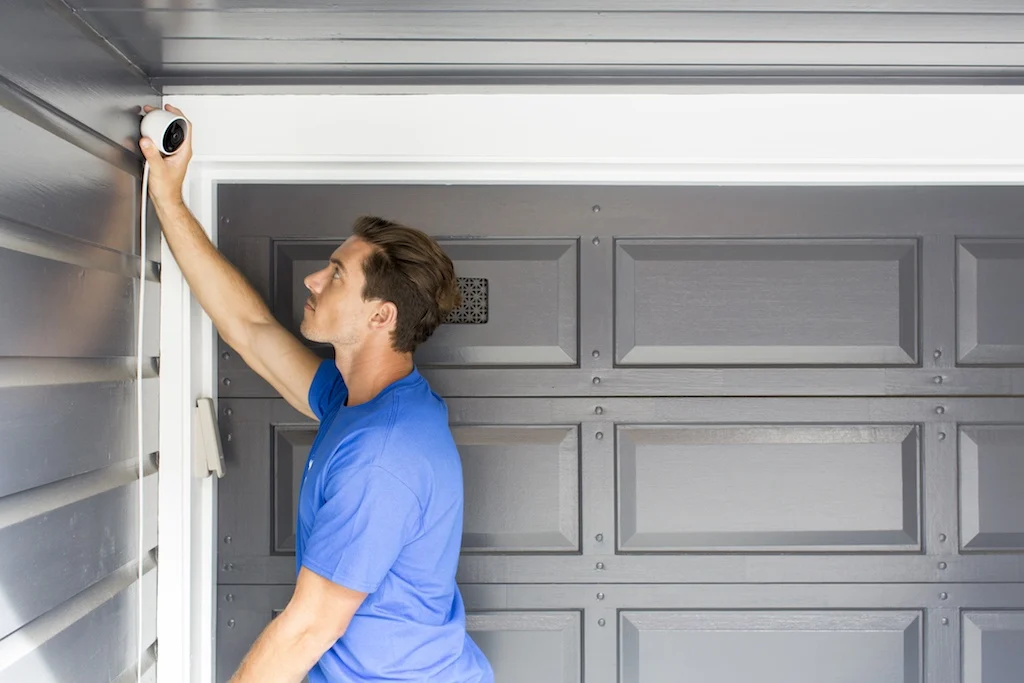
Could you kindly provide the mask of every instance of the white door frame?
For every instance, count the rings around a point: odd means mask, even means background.
[[[194,125],[194,155],[186,188],[191,209],[216,240],[216,186],[221,183],[266,182],[286,183],[705,184],[1024,184],[1024,90],[958,88],[950,93],[834,90],[825,91],[733,93],[709,90],[675,94],[581,93],[298,95],[177,95],[164,100],[182,108]],[[199,396],[216,396],[215,338],[208,318],[198,310],[165,243],[163,247],[159,510],[160,560],[158,602],[159,674],[164,681],[213,682],[216,557],[215,484],[211,478],[196,479],[191,471],[192,407]]]

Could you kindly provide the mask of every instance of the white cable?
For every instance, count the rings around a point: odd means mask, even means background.
[[[138,575],[137,580],[138,626],[137,641],[137,681],[141,681],[144,648],[143,639],[144,607],[143,590],[142,582],[144,570],[143,563],[145,550],[144,525],[145,451],[144,434],[143,387],[145,307],[145,285],[148,267],[147,246],[147,203],[150,166],[147,160],[144,167],[142,186],[140,252],[140,277],[137,331],[136,366],[138,472],[139,480],[138,524]]]

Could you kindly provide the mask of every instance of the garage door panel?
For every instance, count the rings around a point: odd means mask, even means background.
[[[658,612],[623,611],[620,615],[620,663],[622,683],[667,683],[690,678],[708,683],[755,680],[767,683],[859,683],[866,680],[881,683],[919,683],[922,679],[922,612],[770,612],[748,611],[695,612],[670,611]]]
[[[715,241],[666,239],[662,240],[619,240],[616,244],[616,362],[622,365],[909,365],[918,362],[918,247],[913,240],[747,240]]]
[[[1024,424],[1014,425],[961,425],[959,429],[959,468],[961,543],[964,551],[1024,551]]]
[[[579,683],[582,679],[582,614],[578,611],[486,611],[467,613],[467,631],[484,653],[494,669],[496,682]]]
[[[472,303],[474,308],[454,317],[460,322],[442,325],[417,352],[417,362],[424,366],[571,366],[577,363],[577,273],[578,249],[576,239],[503,240],[490,238],[469,240],[438,239],[439,243],[454,263],[464,295],[463,308]]]
[[[962,625],[963,683],[1016,683],[1024,670],[1024,611],[1019,610],[1003,611],[964,611]]]
[[[907,551],[919,549],[919,462],[920,438],[917,426],[800,426],[792,425],[724,426],[631,425],[619,427],[617,442],[619,549],[624,552],[767,551]]]
[[[465,497],[463,552],[574,552],[579,550],[580,490],[580,446],[578,425],[484,425],[456,426],[453,433],[462,459]]]
[[[958,240],[957,251],[957,332],[959,360],[962,364],[1024,365],[1024,300],[1020,294],[1024,289],[1024,240],[971,240]]]
[[[296,550],[296,513],[300,488],[310,449],[316,435],[316,429],[312,426],[303,427],[291,426],[279,426],[274,428],[273,441],[272,500],[274,528],[274,542],[272,552],[276,554],[294,554]]]

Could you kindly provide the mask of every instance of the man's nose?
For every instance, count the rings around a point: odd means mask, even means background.
[[[318,293],[322,287],[322,275],[325,271],[321,270],[322,271],[317,271],[305,277],[303,282],[305,287],[310,291],[314,293]]]

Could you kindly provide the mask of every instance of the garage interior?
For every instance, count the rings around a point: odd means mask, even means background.
[[[481,181],[454,183],[226,182],[215,188],[217,244],[295,332],[302,315],[303,276],[321,265],[359,214],[379,214],[433,234],[455,263],[465,301],[415,357],[425,376],[448,403],[465,473],[466,513],[459,577],[472,633],[503,682],[1018,683],[1024,674],[1024,194],[1018,186],[964,184],[507,184]],[[155,681],[167,652],[159,647],[160,470],[188,453],[161,453],[161,351],[168,342],[158,227],[150,219],[146,254],[139,254],[142,160],[138,152],[138,108],[175,96],[326,94],[405,94],[813,92],[883,88],[893,92],[1019,91],[1024,73],[1024,5],[1006,0],[700,0],[410,1],[400,0],[6,0],[0,14],[0,250],[0,356],[0,598],[0,682]],[[211,662],[198,680],[226,682],[255,638],[292,595],[296,494],[316,425],[299,414],[218,340],[212,371],[226,471],[216,482]],[[139,290],[145,279],[145,344],[137,349]]]

